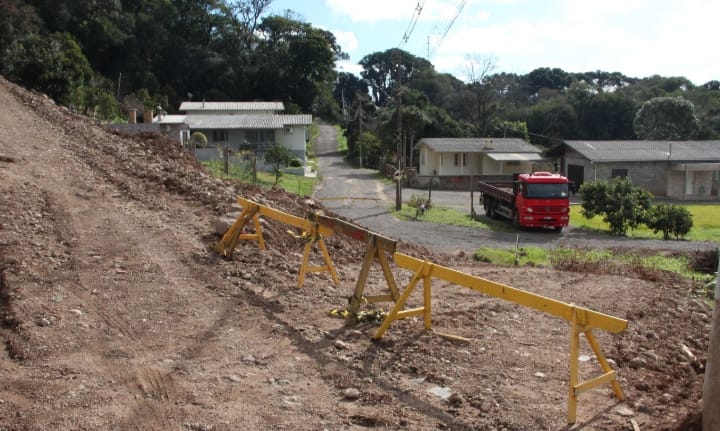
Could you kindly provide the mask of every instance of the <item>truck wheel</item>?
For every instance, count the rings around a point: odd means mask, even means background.
[[[496,218],[495,210],[495,206],[493,202],[492,202],[488,204],[488,207],[486,213],[489,218],[494,219]]]
[[[519,215],[518,211],[514,211],[512,217],[512,224],[514,227],[519,229],[520,228]]]
[[[555,232],[560,233],[562,231],[563,227],[561,226],[557,226],[555,227],[554,228]]]

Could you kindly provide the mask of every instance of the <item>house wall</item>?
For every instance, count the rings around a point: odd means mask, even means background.
[[[668,172],[668,191],[667,196],[675,199],[694,200],[715,200],[720,199],[718,192],[718,181],[720,174],[716,167],[707,167],[698,169],[692,165],[688,165],[687,172],[683,165],[675,168]]]
[[[289,128],[280,129],[275,132],[276,142],[290,149],[294,156],[303,162],[303,166],[307,164],[306,155],[306,144],[307,142],[306,127],[297,125]]]
[[[626,169],[627,176],[635,186],[639,187],[651,193],[655,196],[683,200],[691,200],[718,199],[718,176],[713,169],[691,170],[686,173],[682,168],[672,168],[669,162],[630,162],[592,163],[588,160],[568,152],[565,159],[565,172],[567,172],[567,165],[578,165],[584,167],[584,182],[601,181],[607,181],[613,179],[613,170],[616,174]]]
[[[514,162],[502,162],[494,160],[483,153],[465,153],[466,163],[464,164],[455,165],[455,154],[463,154],[454,152],[440,153],[434,152],[425,147],[420,149],[419,175],[426,176],[438,175],[443,176],[486,175],[504,175],[508,174],[530,172],[533,168],[533,163],[528,161]],[[462,161],[461,156],[457,160]]]

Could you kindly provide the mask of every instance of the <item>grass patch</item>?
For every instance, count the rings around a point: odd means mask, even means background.
[[[705,257],[701,255],[691,256],[679,253],[658,253],[647,256],[631,252],[624,253],[607,250],[573,249],[562,247],[550,250],[534,247],[521,247],[517,251],[513,248],[499,249],[483,247],[477,250],[473,256],[475,260],[506,266],[547,266],[555,269],[586,273],[628,275],[651,281],[659,281],[675,276],[692,281],[701,287],[714,280],[715,275],[711,272],[701,272],[693,269],[696,265],[693,259],[701,259]]]
[[[348,153],[348,147],[347,138],[344,133],[344,129],[337,125],[334,126],[337,132],[338,149],[339,151],[343,156],[343,157],[347,157]]]
[[[517,266],[547,266],[550,262],[547,250],[535,247],[521,247],[516,250],[514,248],[508,249],[497,249],[484,247],[475,251],[472,257],[476,260],[495,264],[508,266],[512,265]]]
[[[284,173],[280,178],[277,186],[291,193],[302,195],[311,195],[318,180],[316,177],[306,177]],[[227,175],[224,171],[224,166],[222,161],[215,160],[211,161],[205,161],[201,163],[216,177],[234,179],[242,182],[249,183],[253,183],[252,171],[246,168],[230,165],[228,171]],[[275,176],[271,173],[258,171],[256,184],[265,188],[271,188],[275,181]]]
[[[413,195],[407,203],[403,203],[400,211],[395,211],[393,204],[389,212],[396,218],[402,220],[417,220],[432,223],[493,230],[498,231],[512,231],[512,226],[502,221],[492,220],[486,217],[482,217],[474,219],[470,215],[458,210],[439,206],[432,206],[422,214],[418,214],[417,205],[426,197]],[[380,178],[386,178],[380,175]]]
[[[686,205],[687,209],[693,214],[693,226],[688,234],[684,239],[698,241],[705,241],[720,242],[720,217],[716,217],[720,210],[720,205],[707,204],[703,205],[698,204],[696,205]],[[602,220],[602,216],[596,216],[590,219],[586,219],[582,214],[582,207],[579,205],[571,205],[571,212],[570,225],[576,228],[586,229],[610,234],[610,230],[609,225]],[[662,232],[655,233],[644,225],[642,225],[637,229],[627,231],[627,237],[639,239],[663,239]]]

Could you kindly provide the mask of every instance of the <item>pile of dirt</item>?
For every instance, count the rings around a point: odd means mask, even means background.
[[[422,318],[413,317],[396,322],[379,342],[371,339],[380,322],[370,320],[348,327],[327,312],[345,306],[357,283],[366,245],[336,234],[325,239],[342,281],[337,287],[327,273],[310,274],[302,288],[295,287],[304,244],[285,225],[268,219],[262,222],[268,249],[262,252],[254,242],[242,241],[231,260],[219,258],[209,245],[220,238],[213,230],[216,218],[238,213],[237,195],[298,216],[325,209],[310,198],[214,178],[177,145],[158,135],[128,136],[107,131],[103,126],[0,78],[0,201],[0,333],[4,342],[0,360],[0,429],[171,429],[194,430],[265,429],[419,429],[555,430],[565,427],[568,366],[569,324],[556,318],[438,280],[432,283],[432,324],[437,333],[424,330]],[[692,283],[679,279],[645,280],[616,268],[608,275],[535,268],[497,267],[399,242],[399,251],[490,280],[629,320],[629,328],[620,335],[596,334],[629,399],[618,404],[608,386],[581,395],[577,430],[692,430],[701,396],[711,311],[707,304],[691,296]],[[367,277],[366,294],[386,294],[389,290],[385,275],[376,264]],[[585,380],[599,373],[598,362],[585,342],[582,347],[581,367]],[[392,265],[392,277],[403,291],[414,274]],[[422,286],[408,298],[409,308],[423,304]],[[366,304],[363,308],[389,310],[391,303]]]

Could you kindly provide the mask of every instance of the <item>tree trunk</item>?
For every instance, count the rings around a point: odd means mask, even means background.
[[[716,281],[714,301],[714,307],[711,326],[709,349],[704,379],[703,396],[703,431],[713,431],[720,430],[720,258],[718,265],[718,272],[716,276]]]

